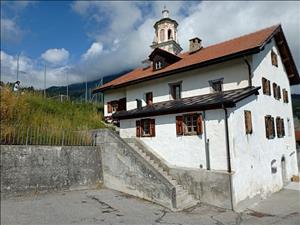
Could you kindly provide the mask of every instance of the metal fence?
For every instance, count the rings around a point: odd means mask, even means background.
[[[91,132],[87,130],[81,131],[76,131],[64,129],[51,129],[43,127],[11,127],[5,130],[1,129],[0,142],[1,145],[39,145],[62,146],[96,146],[96,135]]]

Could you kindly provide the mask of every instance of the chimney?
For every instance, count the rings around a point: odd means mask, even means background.
[[[189,44],[189,52],[190,54],[194,53],[198,51],[202,48],[202,43],[201,45],[202,40],[200,38],[196,37],[189,40],[189,42],[190,46]]]

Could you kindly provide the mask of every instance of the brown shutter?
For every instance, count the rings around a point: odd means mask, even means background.
[[[275,83],[273,83],[273,95],[276,100],[277,98],[277,84]]]
[[[151,137],[155,137],[155,119],[150,119],[150,135]]]
[[[179,135],[183,135],[183,116],[176,116],[176,134]]]
[[[268,82],[266,78],[262,78],[263,94],[268,94],[267,87],[267,82]]]
[[[141,135],[141,122],[142,121],[138,120],[136,122],[136,137],[140,137]]]
[[[281,122],[279,117],[276,118],[276,123],[277,137],[281,137],[281,123],[280,125]]]
[[[202,114],[199,114],[197,118],[197,135],[201,135],[203,133],[202,124]]]
[[[252,120],[251,111],[247,111],[245,110],[244,112],[245,120],[246,134],[252,134]]]
[[[118,103],[118,111],[125,111],[126,109],[126,98],[123,98],[119,100]]]
[[[281,126],[282,132],[282,136],[285,136],[285,130],[284,123],[284,119],[281,119]]]
[[[267,88],[269,97],[271,94],[271,85],[269,79],[267,82]]]
[[[271,121],[272,127],[271,125],[272,130],[271,128],[272,132],[271,133],[273,139],[275,136],[275,126],[274,119],[275,118],[271,117]]]
[[[109,103],[108,101],[107,106],[108,113],[112,113],[112,106],[110,101]]]
[[[265,125],[266,137],[269,138],[269,121],[268,116],[265,116]]]
[[[277,95],[278,99],[281,99],[281,90],[280,86],[277,86]]]

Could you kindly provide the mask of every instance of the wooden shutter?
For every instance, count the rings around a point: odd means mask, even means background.
[[[269,79],[267,82],[268,95],[271,96],[271,85]]]
[[[197,135],[201,135],[203,133],[203,129],[202,126],[203,128],[202,123],[202,114],[199,114],[197,117]]]
[[[142,121],[138,120],[136,122],[136,137],[140,137],[141,135],[141,122]]]
[[[151,137],[155,137],[155,119],[150,119],[150,135]]]
[[[282,136],[285,136],[285,130],[284,123],[284,119],[281,119],[281,124]]]
[[[279,137],[280,139],[281,135],[281,121],[279,117],[276,118],[276,123],[277,137]]]
[[[274,138],[275,136],[275,126],[274,119],[275,118],[271,117],[271,126],[272,124],[271,129],[272,133],[271,131],[271,137]]]
[[[273,95],[276,100],[277,98],[277,84],[275,83],[273,83]]]
[[[267,88],[268,82],[269,81],[265,78],[262,78],[262,84],[263,90],[263,94],[268,94],[268,89],[267,91],[268,86]]]
[[[111,102],[108,102],[107,105],[107,109],[108,113],[112,113],[112,106]]]
[[[277,98],[280,99],[281,99],[281,90],[280,86],[277,86]]]
[[[269,138],[269,117],[267,116],[265,116],[265,125],[266,137]]]
[[[125,111],[126,109],[126,98],[123,98],[119,100],[118,103],[118,111]]]
[[[179,135],[183,135],[183,116],[176,116],[176,134]]]
[[[252,120],[251,111],[249,111],[245,110],[244,113],[245,118],[245,122],[246,134],[252,134]]]

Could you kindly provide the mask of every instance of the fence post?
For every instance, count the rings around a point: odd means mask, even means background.
[[[29,127],[27,128],[26,137],[26,147],[28,144],[28,139]]]

